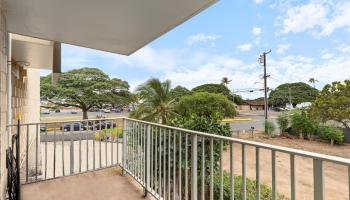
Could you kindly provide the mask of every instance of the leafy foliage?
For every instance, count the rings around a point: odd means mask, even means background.
[[[176,86],[175,88],[171,89],[170,93],[170,97],[171,99],[175,99],[177,101],[182,97],[187,95],[191,95],[192,93],[191,91],[184,87],[180,86]]]
[[[283,115],[279,115],[277,118],[277,123],[280,129],[281,133],[281,134],[285,132],[289,125],[289,119],[287,114],[281,114]]]
[[[246,199],[249,200],[255,200],[256,198],[256,181],[247,178],[246,181],[246,189],[247,193]],[[223,199],[231,199],[230,196],[230,191],[231,185],[230,181],[231,177],[230,178],[230,173],[224,171],[223,176]],[[235,199],[243,199],[242,196],[242,177],[240,176],[234,176],[234,195]],[[272,192],[271,188],[266,185],[262,184],[260,186],[260,194],[261,200],[271,200],[272,198]],[[220,199],[220,177],[221,176],[218,175],[214,176],[214,199]],[[277,197],[278,200],[286,200],[287,198],[282,195],[278,194]]]
[[[326,85],[320,93],[316,99],[312,107],[311,108],[311,112],[314,117],[323,121],[333,120],[342,123],[345,127],[350,128],[349,121],[350,123],[350,79],[343,82],[345,83],[339,82],[334,82],[330,85]]]
[[[268,134],[270,136],[272,135],[276,128],[273,122],[269,120],[265,120],[264,125],[265,130],[266,134]]]
[[[220,118],[216,116],[208,117],[193,115],[187,118],[179,116],[170,121],[170,125],[173,126],[202,132],[229,137],[231,134],[230,126],[227,124],[221,124]],[[214,142],[213,147],[213,156],[214,166],[213,171],[217,171],[219,166],[218,162],[220,158],[220,142]],[[207,175],[210,170],[210,153],[206,154],[204,159],[205,161],[205,171]],[[202,141],[199,137],[197,146],[198,150],[198,155],[201,155],[200,153],[202,150]],[[205,143],[205,152],[210,152],[210,142],[207,138],[204,143]],[[200,156],[198,158],[198,165],[199,167],[203,158]],[[182,145],[183,155],[185,148],[185,142]],[[198,175],[203,170],[199,168],[198,171]],[[191,143],[189,142],[188,148],[191,149]],[[188,156],[190,159],[190,151]],[[223,143],[224,147],[227,144]],[[184,156],[181,158],[185,158]]]
[[[243,98],[239,95],[234,95],[233,98],[234,99],[233,102],[238,105],[242,105],[245,104],[245,100],[243,100]]]
[[[230,92],[230,91],[225,85],[221,84],[215,84],[211,83],[213,84],[204,84],[196,87],[191,90],[194,92],[206,92],[210,93],[221,94],[225,96],[230,99],[232,99]]]
[[[131,112],[130,116],[134,118],[155,122],[160,122],[166,124],[170,117],[175,114],[174,111],[174,101],[171,97],[170,92],[171,86],[171,82],[168,80],[162,82],[158,79],[152,78],[145,83],[139,86],[136,91],[140,98],[141,103],[135,110]]]
[[[299,134],[297,135],[301,138],[304,137],[311,139],[317,132],[318,127],[318,123],[311,118],[305,111],[297,110],[291,114],[291,128],[292,134]]]
[[[234,106],[232,102],[227,99],[224,95],[205,92],[200,92],[190,95],[181,97],[176,107],[176,112],[180,115],[184,117],[189,117],[193,114],[200,116],[209,117],[217,116],[222,117],[231,117],[236,115],[237,113]]]
[[[284,107],[288,102],[289,104],[289,87],[291,91],[291,99],[293,106],[303,102],[313,102],[318,94],[318,90],[305,83],[301,82],[296,82],[298,83],[288,83],[280,85],[274,90],[270,92],[269,100],[270,104],[277,107]]]
[[[75,69],[61,74],[60,79],[56,87],[51,84],[51,74],[41,78],[41,98],[46,99],[50,102],[59,106],[69,107],[69,106],[81,108],[83,112],[83,118],[87,120],[87,111],[92,107],[101,104],[111,104],[115,103],[122,104],[126,104],[132,101],[132,96],[129,92],[129,84],[125,81],[115,78],[111,78],[99,69],[95,68],[83,68],[79,69]]]
[[[318,132],[319,130],[320,137],[323,139],[330,141],[331,145],[335,144],[333,143],[342,144],[344,140],[344,135],[342,130],[341,129],[331,125],[322,125],[324,126],[320,126]]]

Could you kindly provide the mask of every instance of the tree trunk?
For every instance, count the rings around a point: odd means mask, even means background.
[[[83,113],[83,120],[88,119],[88,109],[82,109]]]

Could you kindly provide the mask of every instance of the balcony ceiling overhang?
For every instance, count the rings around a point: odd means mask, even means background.
[[[35,38],[16,34],[12,34],[12,59],[20,65],[27,68],[48,69],[52,69],[53,61],[53,42],[46,40],[39,39]]]
[[[38,38],[86,47],[120,54],[129,55],[193,16],[213,4],[217,0],[99,0],[6,0],[7,12],[7,23],[9,32]]]

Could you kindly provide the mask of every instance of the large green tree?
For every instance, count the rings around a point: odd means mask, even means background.
[[[343,82],[334,82],[325,86],[320,93],[316,99],[311,109],[312,115],[323,121],[333,120],[343,124],[345,127],[350,128],[350,80],[346,80]]]
[[[140,85],[136,90],[137,95],[139,96],[140,104],[130,115],[131,117],[148,121],[159,122],[166,124],[171,116],[175,114],[173,110],[175,100],[171,98],[170,92],[171,88],[171,84],[170,80],[165,80],[167,81],[162,82],[158,79],[152,78],[145,83]]]
[[[230,90],[223,84],[215,84],[212,83],[208,84],[204,84],[196,87],[191,90],[194,92],[205,92],[212,93],[221,94],[225,96],[231,100],[232,100],[232,95],[231,97]]]
[[[269,96],[269,101],[271,105],[276,106],[282,106],[282,107],[289,103],[289,92],[290,90],[291,100],[293,106],[303,102],[312,102],[316,99],[318,92],[318,90],[305,83],[301,82],[297,82],[295,83],[288,83],[280,85],[274,90],[272,90]]]
[[[193,115],[202,116],[209,118],[218,117],[220,118],[225,117],[234,117],[237,113],[235,109],[234,104],[230,101],[224,95],[205,92],[198,92],[191,95],[188,95],[181,98],[180,99],[176,106],[176,112],[180,115],[184,117],[189,117]]]
[[[99,69],[95,68],[86,68],[76,69],[62,73],[58,84],[55,86],[51,84],[51,75],[41,77],[41,98],[46,99],[50,102],[58,106],[71,107],[75,107],[80,108],[83,112],[83,120],[88,118],[87,112],[91,107],[100,105],[101,104],[112,104],[116,103],[121,104],[126,104],[130,102],[132,98],[129,92],[129,84],[125,81],[115,78],[111,78]]]
[[[176,101],[183,96],[189,95],[193,93],[192,92],[186,88],[182,86],[179,85],[174,88],[170,90],[170,97],[171,99],[175,99]]]

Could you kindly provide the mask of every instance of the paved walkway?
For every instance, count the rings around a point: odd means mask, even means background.
[[[133,181],[128,176],[122,176],[119,170],[112,168],[101,170],[94,172],[90,172],[72,176],[34,183],[28,184],[22,186],[22,200],[97,200],[104,199],[105,200],[144,200],[143,196],[142,188]]]

